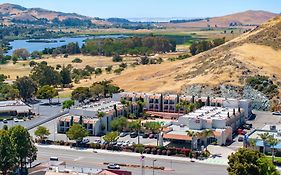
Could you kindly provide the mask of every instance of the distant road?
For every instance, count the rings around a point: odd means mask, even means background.
[[[88,168],[106,168],[106,166],[102,164],[105,162],[122,163],[138,165],[140,164],[140,158],[138,157],[129,156],[121,155],[123,156],[107,154],[99,153],[91,153],[82,151],[68,150],[61,149],[47,148],[38,147],[38,160],[42,162],[47,162],[51,156],[58,157],[60,161],[65,161],[68,165],[72,166],[76,166]],[[155,163],[155,166],[163,166],[169,169],[173,169],[173,171],[169,171],[155,170],[155,175],[216,175],[227,175],[226,166],[211,165],[199,163],[191,162],[174,161],[158,159]],[[127,168],[121,167],[121,169],[132,171],[134,175],[141,175],[141,168]],[[145,161],[145,165],[152,166],[152,159],[146,158]],[[145,169],[145,175],[153,175],[152,170]]]

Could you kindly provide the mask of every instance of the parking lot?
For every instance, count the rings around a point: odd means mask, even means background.
[[[48,103],[48,100],[40,100],[40,102],[36,104],[31,105],[31,107],[36,114],[40,114],[35,116],[30,120],[22,121],[21,119],[20,121],[12,120],[7,121],[7,123],[0,122],[0,128],[1,128],[5,125],[7,125],[9,127],[11,127],[17,125],[21,125],[27,128],[28,128],[37,124],[59,113],[62,111],[62,106],[60,105],[43,105],[41,104]],[[60,103],[61,102],[68,99],[60,99]],[[58,99],[54,100],[52,101],[54,102],[58,101],[56,100]]]

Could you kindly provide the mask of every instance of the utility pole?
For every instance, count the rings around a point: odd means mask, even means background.
[[[155,175],[154,172],[154,163],[158,160],[154,159],[153,162],[153,175]]]
[[[141,165],[141,175],[145,175],[144,164],[145,166],[145,155],[144,157],[141,153],[141,159],[140,157]]]

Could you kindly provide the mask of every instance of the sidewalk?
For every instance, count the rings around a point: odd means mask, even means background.
[[[50,145],[40,145],[36,144],[37,147],[55,149],[59,149],[75,151],[80,151],[94,153],[92,152],[104,154],[118,155],[122,156],[122,155],[134,157],[140,157],[141,153],[126,152],[112,151],[108,150],[94,149],[89,148],[87,149],[83,149],[71,148],[68,146]],[[167,160],[178,161],[187,162],[191,162],[191,159],[187,157],[166,156],[162,155],[144,154],[143,154],[146,158],[157,159]],[[218,157],[216,158],[210,158],[203,160],[192,159],[194,162],[206,164],[222,165],[223,166],[227,165],[227,160]]]

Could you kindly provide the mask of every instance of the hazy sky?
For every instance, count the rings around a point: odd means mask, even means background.
[[[144,17],[211,17],[224,15],[247,10],[264,10],[279,13],[281,12],[281,0],[0,0],[0,3],[12,3],[21,5],[27,7],[39,7],[51,10],[66,12],[74,12],[88,16],[105,18],[112,17],[123,17],[127,18]]]

